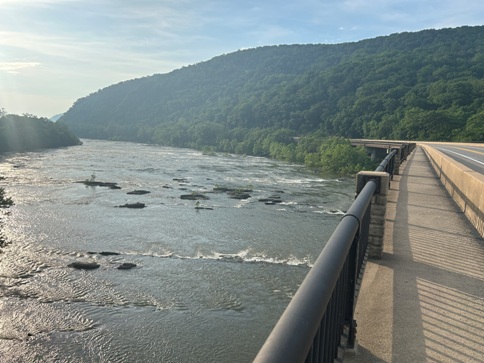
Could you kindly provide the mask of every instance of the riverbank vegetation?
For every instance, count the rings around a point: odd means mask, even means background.
[[[376,167],[363,147],[352,147],[350,142],[347,138],[332,136],[328,137],[323,133],[317,132],[298,137],[294,130],[284,129],[243,129],[239,128],[231,130],[221,129],[215,125],[199,124],[192,127],[188,126],[183,132],[173,136],[170,130],[166,130],[161,133],[162,139],[154,138],[155,143],[176,147],[187,147],[201,150],[206,154],[218,152],[260,156],[304,164],[311,168],[327,173],[340,175],[345,174],[353,174],[364,169],[372,169]],[[216,132],[211,128],[217,128]]]
[[[65,125],[52,122],[45,118],[41,118],[31,115],[18,115],[8,114],[2,109],[0,109],[0,152],[17,152],[77,145],[81,143],[79,139],[72,134]]]

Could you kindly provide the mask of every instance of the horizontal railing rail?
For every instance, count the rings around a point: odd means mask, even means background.
[[[356,324],[353,318],[357,295],[358,276],[362,275],[368,249],[368,241],[372,198],[379,187],[379,180],[370,178],[362,188],[352,205],[342,219],[284,312],[255,358],[254,363],[311,362],[333,363],[335,358],[341,353],[340,348],[350,348],[355,344]],[[384,171],[393,175],[394,160],[397,151],[392,151],[378,167],[376,171]],[[341,346],[342,338],[345,344]]]
[[[385,172],[389,173],[391,179],[393,178],[395,163],[395,155],[397,154],[397,150],[392,150],[379,165],[376,169],[375,171],[380,172]]]

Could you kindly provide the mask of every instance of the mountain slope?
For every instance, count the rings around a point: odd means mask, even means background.
[[[78,100],[61,119],[79,137],[103,138],[162,143],[167,145],[197,147],[210,146],[227,151],[235,151],[235,143],[244,142],[244,132],[257,129],[289,130],[288,135],[303,135],[318,132],[323,134],[352,137],[394,138],[436,140],[463,140],[484,141],[484,26],[396,34],[352,43],[332,45],[294,45],[270,46],[240,51],[216,57],[211,60],[170,72],[128,81],[113,85]]]

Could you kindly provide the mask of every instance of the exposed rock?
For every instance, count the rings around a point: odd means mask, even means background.
[[[282,201],[280,196],[276,195],[273,195],[267,198],[262,198],[257,201],[262,202],[263,202],[268,205],[272,205],[274,204],[281,203]]]
[[[183,183],[187,183],[188,181],[187,179],[183,178],[173,178],[173,181],[181,182]]]
[[[68,265],[68,267],[71,267],[77,269],[96,269],[100,267],[100,266],[98,263],[94,262],[87,262],[77,261]]]
[[[151,193],[150,191],[142,190],[135,190],[133,191],[127,192],[127,194],[132,195],[142,195],[146,194]]]
[[[86,180],[84,181],[78,181],[75,183],[81,183],[87,186],[94,186],[107,187],[111,189],[120,189],[122,188],[118,186],[117,183],[111,182],[103,182],[91,180]]]
[[[195,209],[198,210],[212,210],[214,209],[210,207],[196,206]]]
[[[143,203],[138,202],[134,203],[127,203],[123,205],[117,206],[120,208],[144,208],[147,206]]]
[[[248,188],[233,188],[222,186],[216,186],[213,188],[213,192],[226,192],[229,196],[230,198],[235,199],[247,199],[251,197],[249,193],[253,191],[252,189]]]
[[[247,199],[251,197],[251,195],[245,192],[241,191],[232,191],[234,192],[229,192],[229,197],[233,199]]]
[[[97,252],[92,251],[88,251],[87,254],[91,255],[95,255],[97,254],[105,256],[116,255],[120,255],[120,253],[107,251]]]
[[[120,253],[107,251],[103,251],[98,254],[105,256],[114,255],[120,255]]]
[[[124,270],[131,269],[137,266],[136,264],[132,263],[122,263],[121,265],[117,267],[117,269]]]
[[[222,186],[217,186],[213,187],[213,189],[214,192],[218,192],[237,193],[249,193],[253,191],[252,189],[248,188],[233,188]]]
[[[191,193],[193,194],[189,194],[181,195],[180,197],[181,199],[190,200],[206,200],[210,199],[206,196],[202,194],[196,193]]]

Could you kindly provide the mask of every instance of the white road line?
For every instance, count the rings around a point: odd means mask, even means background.
[[[484,162],[478,160],[463,154],[443,148],[438,148],[438,149],[452,153],[458,155],[462,157],[470,160],[480,164],[483,165],[484,165]]]

